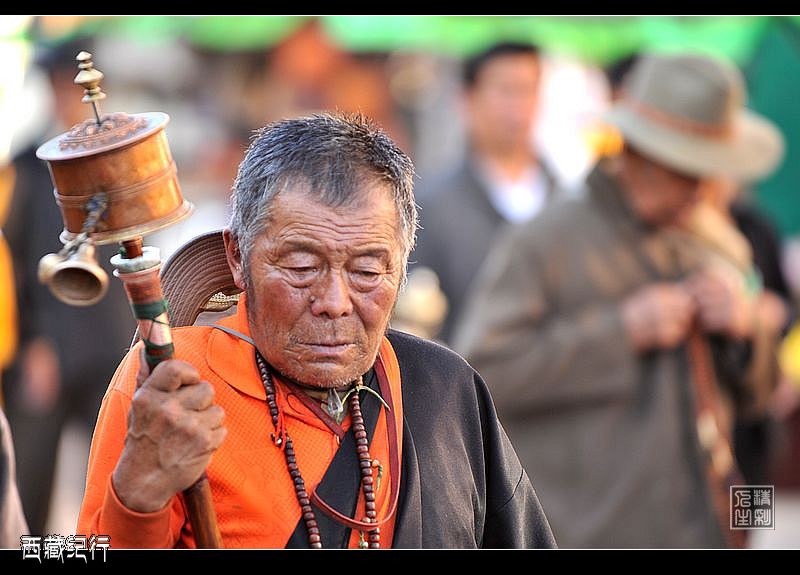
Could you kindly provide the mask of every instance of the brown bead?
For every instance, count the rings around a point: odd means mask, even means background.
[[[381,465],[377,459],[372,460],[369,454],[369,439],[366,431],[358,393],[353,393],[350,397],[351,426],[356,442],[356,450],[359,461],[362,491],[364,495],[366,517],[361,521],[366,524],[377,523],[377,518],[372,467],[377,467]],[[297,464],[292,440],[286,432],[280,437],[276,431],[270,434],[274,443],[283,448],[289,474],[293,481],[297,498],[305,525],[310,548],[323,548],[315,513],[310,504],[309,495],[305,488],[304,480]],[[266,393],[267,404],[273,425],[277,431],[280,412],[277,403],[274,383],[268,365],[262,356],[256,351],[256,361]],[[379,548],[380,538],[379,529],[369,531],[369,548]]]

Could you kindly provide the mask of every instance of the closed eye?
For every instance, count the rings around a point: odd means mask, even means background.
[[[317,277],[320,269],[316,266],[290,266],[284,268],[287,279],[290,283],[296,287],[306,287],[312,284]]]
[[[374,278],[380,275],[380,273],[372,270],[356,270],[355,273],[360,276],[366,278]]]

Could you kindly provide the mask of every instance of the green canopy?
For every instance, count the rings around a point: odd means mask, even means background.
[[[333,39],[343,47],[353,51],[428,50],[459,56],[467,55],[497,41],[514,40],[535,42],[550,50],[569,53],[593,62],[602,64],[643,49],[698,50],[724,54],[739,62],[747,61],[769,25],[771,17],[667,17],[649,16],[633,17],[481,16],[317,16]],[[85,33],[123,35],[145,40],[181,37],[194,45],[217,50],[252,50],[266,48],[279,41],[312,16],[108,16],[86,20],[68,33],[72,36]],[[794,25],[798,18],[788,18]]]
[[[800,17],[668,16],[612,17],[536,16],[326,16],[318,18],[332,39],[344,48],[354,52],[427,51],[461,58],[500,40],[531,41],[552,52],[569,54],[600,66],[639,51],[695,51],[723,55],[734,60],[745,70],[751,95],[751,106],[779,124],[787,138],[787,157],[781,169],[759,187],[756,199],[786,234],[800,234],[800,203],[794,199],[794,187],[800,179],[800,117],[793,99],[800,91]],[[179,38],[195,46],[218,51],[263,50],[280,41],[310,18],[301,16],[110,16],[88,19],[70,31],[68,37],[86,34],[126,36],[146,43]]]

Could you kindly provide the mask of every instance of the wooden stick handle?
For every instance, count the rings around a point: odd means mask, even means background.
[[[197,548],[212,549],[223,548],[222,538],[219,530],[208,478],[205,473],[191,486],[183,492],[192,529]]]
[[[156,261],[155,265],[127,273],[123,272],[123,266],[119,265],[116,274],[122,280],[138,325],[140,336],[144,343],[147,362],[151,370],[160,362],[172,358],[174,351],[166,304],[164,300],[159,276],[160,264]],[[210,487],[205,471],[197,482],[183,492],[196,545],[199,548],[222,548],[223,544],[219,530]],[[127,248],[129,259],[131,259],[131,250]]]

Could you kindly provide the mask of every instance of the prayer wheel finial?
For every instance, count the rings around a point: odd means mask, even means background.
[[[101,89],[99,85],[104,76],[100,70],[94,68],[91,52],[81,51],[76,57],[78,64],[79,71],[74,79],[74,83],[84,88],[84,95],[82,99],[82,103],[91,103],[97,123],[100,124],[102,115],[100,110],[99,101],[105,99],[106,95]]]

